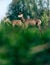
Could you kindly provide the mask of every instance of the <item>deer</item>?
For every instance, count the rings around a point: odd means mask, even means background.
[[[39,19],[25,19],[23,15],[23,14],[20,13],[18,16],[20,19],[21,17],[22,22],[24,23],[24,27],[26,27],[27,28],[30,24],[32,26],[37,25],[40,30],[41,28],[41,20]]]
[[[8,24],[8,25],[11,24],[14,28],[15,25],[20,26],[22,26],[22,24],[21,20],[15,20],[9,21],[11,20],[7,17],[5,17],[4,20],[4,22]]]

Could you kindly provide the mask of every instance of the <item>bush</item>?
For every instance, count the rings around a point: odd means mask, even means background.
[[[42,37],[45,42],[46,43],[50,42],[50,29],[48,29],[45,31],[44,32]]]
[[[4,54],[1,54],[1,57],[3,55],[2,59],[4,57],[6,59],[10,61],[9,64],[7,64],[7,65],[14,65],[15,64],[15,65],[28,65],[29,63],[32,60],[32,56],[28,53],[30,49],[32,46],[36,46],[44,43],[44,42],[47,43],[47,42],[50,42],[50,29],[47,30],[45,31],[41,34],[41,32],[37,28],[32,28],[31,30],[29,27],[28,29],[21,29],[21,28],[17,28],[17,27],[15,27],[13,28],[11,25],[9,26],[7,24],[6,25],[3,23],[0,25],[0,47],[4,47],[5,48],[5,50],[9,50],[7,52],[5,52],[5,57]],[[3,64],[4,65],[4,64]],[[6,65],[6,64],[5,64]]]
[[[42,16],[41,15],[41,19],[43,27],[46,27],[47,29],[48,25],[48,17],[46,13],[44,12]]]

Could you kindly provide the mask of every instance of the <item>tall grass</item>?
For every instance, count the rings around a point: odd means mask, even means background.
[[[48,29],[46,30],[41,33],[38,28],[28,28],[28,29],[23,29],[21,27],[17,27],[15,26],[15,27],[12,27],[12,25],[8,25],[6,23],[2,23],[0,24],[0,47],[5,47],[8,51],[5,53],[5,56],[1,54],[1,56],[2,58],[5,57],[5,59],[7,59],[12,62],[9,62],[9,64],[7,64],[7,65],[25,65],[29,63],[29,61],[32,60],[30,59],[30,55],[28,54],[28,51],[29,51],[30,47],[32,47],[32,46],[34,47],[34,46],[40,45],[45,43],[50,43],[50,29]],[[3,57],[2,56],[3,56]],[[6,64],[5,65],[6,65]]]

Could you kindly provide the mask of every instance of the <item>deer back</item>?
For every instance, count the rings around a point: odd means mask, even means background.
[[[36,24],[39,25],[41,24],[41,20],[39,19],[27,19],[25,22],[25,24],[36,25]]]

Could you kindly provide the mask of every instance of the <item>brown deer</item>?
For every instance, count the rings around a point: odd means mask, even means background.
[[[18,17],[21,18],[22,22],[23,22],[25,27],[28,27],[28,25],[35,26],[33,25],[37,25],[40,30],[41,28],[41,20],[39,19],[24,19],[23,14],[19,14]]]
[[[12,24],[13,28],[16,24],[18,26],[22,26],[23,22],[22,24],[21,20],[15,20],[9,21],[11,20],[7,17],[4,17],[4,22],[7,23],[9,24],[7,25]]]

